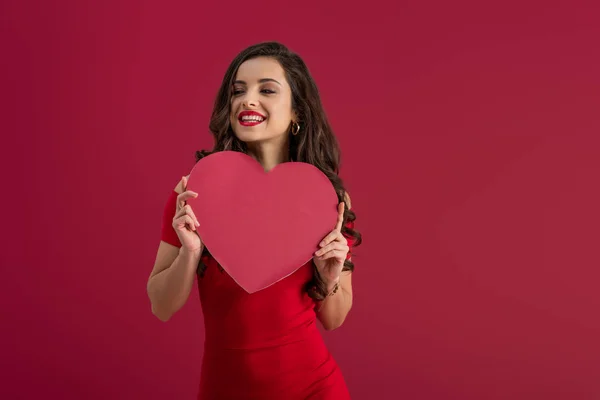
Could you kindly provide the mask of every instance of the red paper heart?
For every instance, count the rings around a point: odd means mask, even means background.
[[[191,171],[187,188],[198,193],[199,197],[186,201],[192,208],[200,224],[198,231],[203,242],[217,262],[249,294],[265,288],[292,274],[311,259],[320,241],[336,226],[338,198],[330,181],[322,172],[311,164],[299,162],[288,162],[280,164],[267,173],[257,161],[242,152],[223,151],[214,153],[200,160]]]

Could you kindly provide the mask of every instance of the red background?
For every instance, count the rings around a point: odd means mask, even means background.
[[[207,126],[213,99],[226,67],[239,50],[261,40],[280,40],[302,55],[314,75],[343,151],[343,172],[365,243],[355,251],[355,306],[341,329],[325,333],[326,341],[339,362],[355,399],[600,399],[599,245],[600,99],[599,9],[590,2],[420,2],[384,3],[184,2],[69,2],[13,1],[2,2],[2,166],[3,200],[0,307],[2,312],[0,396],[5,399],[55,398],[68,399],[194,399],[199,375],[203,329],[197,294],[166,324],[152,316],[145,286],[158,245],[162,207],[177,181],[193,167],[195,149],[211,147]]]

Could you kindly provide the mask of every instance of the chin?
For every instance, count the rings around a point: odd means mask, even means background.
[[[238,124],[232,128],[232,130],[237,139],[245,143],[254,143],[271,141],[273,140],[278,141],[285,135],[274,134],[270,131],[261,126],[251,127],[245,127]]]
[[[245,143],[259,142],[260,141],[265,140],[264,135],[247,131],[243,132],[235,132],[234,130],[234,135],[235,135],[237,139]]]
[[[273,135],[268,132],[261,127],[247,127],[237,126],[233,131],[234,134],[240,141],[248,143],[265,141],[273,138]]]

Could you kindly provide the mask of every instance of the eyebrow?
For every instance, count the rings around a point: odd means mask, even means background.
[[[270,82],[274,82],[281,86],[282,86],[281,83],[274,79],[270,78],[264,78],[257,81],[260,83]],[[236,84],[242,84],[246,85],[246,82],[242,80],[237,80],[233,83]]]

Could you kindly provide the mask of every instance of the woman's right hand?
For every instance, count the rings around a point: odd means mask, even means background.
[[[174,216],[172,225],[176,232],[182,245],[182,248],[191,252],[197,252],[202,250],[203,244],[197,230],[199,223],[190,205],[186,205],[186,201],[191,198],[196,198],[198,193],[186,190],[187,186],[187,177],[182,177],[183,192],[177,196],[177,204],[175,216]]]

